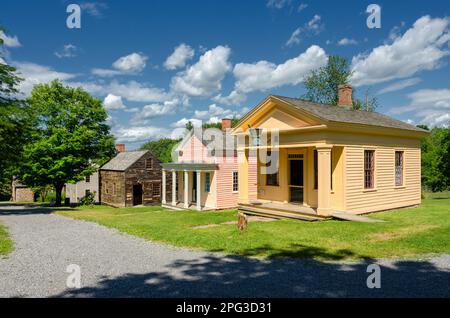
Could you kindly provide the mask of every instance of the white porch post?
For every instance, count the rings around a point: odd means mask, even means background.
[[[166,171],[164,168],[162,171],[162,204],[166,204]]]
[[[201,172],[199,169],[196,174],[196,192],[197,210],[201,211]]]
[[[176,190],[177,178],[177,174],[175,170],[172,170],[172,206],[176,206],[177,202],[176,195],[177,195]]]
[[[189,173],[186,169],[184,172],[184,208],[189,208],[189,181],[188,179]]]
[[[318,155],[318,204],[317,213],[320,215],[330,215],[331,211],[331,155],[332,145],[325,145],[316,147]]]

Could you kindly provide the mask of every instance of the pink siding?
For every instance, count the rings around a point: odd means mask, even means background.
[[[232,208],[237,207],[238,199],[238,192],[233,192],[233,178],[233,171],[238,172],[238,162],[237,157],[233,158],[229,158],[225,163],[219,163],[219,169],[217,172],[217,208],[219,209]]]
[[[209,156],[208,155],[208,150],[206,146],[195,136],[191,136],[190,138],[180,150],[182,151],[182,155],[178,157],[178,162],[196,161],[197,162],[214,162],[214,158]]]

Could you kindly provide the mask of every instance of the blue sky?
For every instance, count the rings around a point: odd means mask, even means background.
[[[17,1],[1,1],[0,24],[8,30],[0,35],[5,41],[3,61],[18,68],[25,80],[21,87],[24,94],[29,94],[33,84],[47,82],[57,77],[69,85],[81,86],[103,100],[108,111],[113,134],[131,150],[149,139],[178,135],[186,120],[216,121],[227,116],[241,116],[268,95],[275,94],[298,97],[304,93],[302,78],[310,71],[325,64],[328,55],[343,55],[351,62],[354,74],[351,81],[360,98],[368,90],[379,99],[378,111],[415,124],[423,123],[432,126],[448,125],[450,121],[450,32],[450,5],[443,1],[329,1],[283,0],[239,1],[235,0],[147,1]],[[371,2],[381,6],[381,29],[368,29],[366,8]],[[81,29],[68,29],[66,8],[72,2],[81,6]]]

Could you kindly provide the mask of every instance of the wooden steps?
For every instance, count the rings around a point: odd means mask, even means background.
[[[306,221],[315,221],[328,219],[328,217],[320,216],[315,214],[304,212],[295,211],[295,212],[279,207],[264,207],[264,205],[240,204],[237,210],[245,214],[262,216],[281,219],[294,219]]]

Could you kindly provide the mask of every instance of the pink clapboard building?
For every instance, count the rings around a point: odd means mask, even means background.
[[[163,193],[162,205],[169,208],[207,210],[235,208],[238,204],[238,160],[235,143],[237,139],[229,133],[231,129],[231,119],[222,119],[222,130],[194,128],[187,134],[173,152],[175,156],[173,163],[162,163],[163,171],[163,188],[168,174],[172,175],[172,196],[168,197]]]

